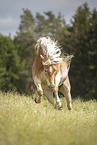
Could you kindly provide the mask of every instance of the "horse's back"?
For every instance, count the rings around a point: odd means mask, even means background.
[[[68,76],[68,71],[67,64],[65,60],[64,59],[60,65],[60,73],[61,77],[60,75],[62,81],[63,80]]]

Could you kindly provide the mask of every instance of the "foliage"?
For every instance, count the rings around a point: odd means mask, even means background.
[[[70,144],[79,145],[96,145],[97,143],[97,102],[92,100],[85,102],[84,103],[81,99],[73,100],[72,99],[73,109],[70,113],[66,107],[66,104],[64,98],[62,101],[65,107],[61,110],[54,109],[54,107],[45,99],[43,99],[41,104],[38,104],[34,103],[33,99],[29,97],[23,96],[17,95],[19,94],[10,93],[4,94],[0,93],[0,144],[2,145],[6,145],[8,144],[13,145],[13,141],[15,145],[28,145],[26,144],[33,145],[57,145],[61,144],[72,145]]]
[[[96,98],[97,89],[96,88],[97,74],[96,76],[97,68],[97,59],[96,61],[97,53],[97,42],[96,44],[97,38],[97,34],[96,30],[97,24],[97,11],[95,10],[92,12],[90,12],[90,9],[89,9],[87,4],[86,3],[82,6],[80,6],[77,10],[76,14],[73,17],[72,22],[71,20],[72,24],[70,35],[69,38],[66,43],[67,45],[67,49],[72,50],[70,51],[74,54],[75,58],[73,62],[71,71],[72,77],[72,85],[73,90],[72,90],[75,96],[78,95],[84,96],[84,98]]]
[[[59,42],[63,42],[64,38],[64,34],[65,36],[67,32],[68,25],[66,25],[64,17],[60,14],[62,13],[58,13],[58,15],[56,16],[51,12],[53,11],[47,11],[49,12],[45,12],[44,15],[42,15],[38,13],[36,15],[36,27],[35,32],[36,32],[38,37],[43,36],[49,36],[59,41]]]
[[[23,74],[27,77],[22,78],[22,80],[20,81],[24,82],[23,85],[24,83],[24,88],[23,92],[27,93],[27,94],[31,93],[31,89],[29,88],[31,88],[32,80],[32,65],[35,58],[36,54],[35,50],[33,50],[35,45],[36,37],[34,34],[35,20],[33,17],[33,16],[29,10],[27,9],[23,9],[24,14],[22,15],[21,16],[21,22],[19,28],[19,32],[17,32],[17,35],[14,40],[15,45],[19,46],[18,47],[18,51],[22,62],[25,64],[24,67]]]
[[[18,54],[17,49],[16,49],[14,44],[10,37],[7,37],[0,35],[0,89],[4,91],[11,90],[18,90],[19,87],[17,83],[20,79],[21,75],[21,70],[23,69],[23,65],[20,61],[20,58]]]
[[[10,40],[13,46],[11,46],[5,49],[6,52],[12,48],[14,47],[14,49],[12,49],[13,57],[16,53],[16,57],[10,59],[13,60],[9,62],[9,65],[14,71],[13,70],[14,75],[13,79],[14,83],[9,83],[12,81],[6,81],[6,78],[10,80],[10,73],[8,73],[4,81],[4,73],[6,73],[5,64],[3,63],[3,59],[6,59],[6,63],[7,61],[7,57],[9,56],[3,56],[6,55],[2,53],[1,52],[0,57],[5,57],[2,59],[0,59],[0,63],[2,67],[0,68],[2,77],[0,77],[0,82],[2,82],[0,87],[4,89],[4,90],[8,90],[11,88],[17,88],[18,85],[18,91],[23,93],[30,94],[35,91],[34,90],[35,88],[34,83],[32,77],[32,66],[36,56],[36,52],[35,47],[36,41],[39,37],[48,35],[56,40],[58,40],[59,44],[63,49],[62,48],[63,53],[74,54],[75,57],[73,59],[71,64],[70,73],[69,73],[72,89],[72,96],[75,97],[79,95],[85,99],[97,98],[97,91],[96,87],[97,77],[97,43],[97,11],[96,9],[90,10],[87,3],[86,3],[81,6],[79,6],[75,14],[72,18],[71,21],[71,25],[67,25],[65,22],[64,17],[59,12],[57,16],[53,14],[52,11],[44,12],[43,14],[37,13],[34,17],[30,10],[26,9],[23,9],[23,13],[20,17],[21,19],[18,31],[13,41],[11,40]],[[3,86],[3,81],[7,82],[6,85],[10,84],[9,87]],[[2,45],[6,45],[3,40]],[[15,71],[16,66],[17,66],[17,70],[15,73]],[[10,65],[13,61],[14,65]],[[30,88],[34,88],[32,92]],[[2,47],[0,43],[0,45],[0,50]],[[22,75],[20,77],[20,71]],[[18,59],[14,58],[18,57]],[[18,62],[18,67],[16,64],[17,64]],[[20,65],[22,65],[22,67],[19,66]],[[12,75],[12,70],[11,73]]]
[[[64,41],[64,34],[66,33],[66,29],[67,25],[65,24],[65,20],[63,18],[60,13],[59,13],[57,17],[50,11],[49,12],[45,12],[44,15],[37,13],[35,19],[29,10],[27,9],[23,9],[23,15],[21,15],[21,22],[19,28],[19,32],[17,32],[17,35],[14,40],[15,45],[18,45],[18,49],[21,60],[25,63],[25,67],[24,74],[28,77],[25,80],[26,84],[26,88],[25,92],[28,94],[32,93],[30,89],[31,86],[33,86],[32,75],[32,66],[33,62],[35,59],[36,55],[35,44],[37,39],[41,36],[46,36],[48,35],[59,40],[60,42]]]

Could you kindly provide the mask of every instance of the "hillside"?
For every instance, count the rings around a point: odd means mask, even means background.
[[[68,111],[66,104],[65,98],[64,97],[62,101],[63,103],[63,109],[61,110],[54,109],[54,108],[44,97],[41,104],[37,104],[35,103],[33,98],[34,98],[36,94],[33,96],[28,97],[26,96],[20,96],[19,94],[13,93],[0,93],[0,145],[53,145],[96,145],[97,143],[97,103],[95,100],[91,100],[86,102],[84,102],[78,98],[78,99],[72,101],[73,106],[73,110],[72,111]]]

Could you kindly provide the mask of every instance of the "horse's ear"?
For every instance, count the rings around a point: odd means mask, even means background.
[[[41,54],[40,56],[43,62],[44,60],[45,62],[45,59]]]

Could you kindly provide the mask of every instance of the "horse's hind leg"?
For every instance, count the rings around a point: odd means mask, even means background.
[[[71,110],[72,108],[71,99],[70,88],[71,90],[70,83],[68,77],[67,78],[64,82],[62,86],[60,87],[60,91],[63,93],[66,98],[67,104],[68,109]]]
[[[48,100],[51,104],[55,105],[55,100],[53,96],[53,90],[45,89],[43,91],[45,96],[46,96]]]
[[[46,96],[49,102],[54,105],[55,108],[57,105],[60,110],[62,108],[62,104],[60,98],[59,100],[58,94],[57,94],[54,92],[52,91],[54,90],[44,89],[44,91],[43,91],[45,96]],[[56,96],[57,96],[57,97],[56,98]]]

